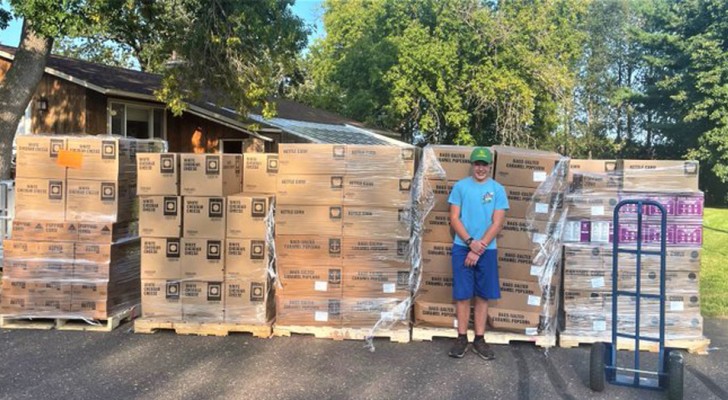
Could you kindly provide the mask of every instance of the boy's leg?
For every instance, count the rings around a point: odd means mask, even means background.
[[[475,297],[474,320],[474,324],[475,334],[480,336],[484,335],[486,328],[486,324],[488,305],[488,301],[478,296]]]
[[[473,296],[475,287],[474,280],[474,269],[464,265],[465,259],[469,250],[466,246],[453,245],[452,254],[453,288],[453,299],[456,304],[456,308],[457,328],[458,336],[449,352],[449,356],[457,358],[462,358],[467,351],[468,345],[467,333],[470,310],[470,303]]]

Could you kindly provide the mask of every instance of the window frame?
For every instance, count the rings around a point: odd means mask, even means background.
[[[122,105],[124,108],[124,122],[122,125],[122,132],[120,136],[127,137],[127,108],[130,106],[134,108],[141,108],[150,111],[150,118],[147,138],[143,139],[154,139],[154,110],[162,110],[161,139],[167,140],[167,123],[166,106],[157,104],[111,98],[107,98],[107,105],[106,109],[107,115],[107,133],[111,135],[112,133],[112,115],[111,113],[113,105]]]

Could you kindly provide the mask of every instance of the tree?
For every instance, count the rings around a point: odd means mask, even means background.
[[[310,79],[296,94],[300,100],[364,121],[375,126],[400,132],[406,141],[419,139],[439,143],[483,144],[496,142],[534,146],[556,127],[560,107],[570,98],[574,66],[582,38],[576,27],[584,8],[581,1],[561,0],[549,2],[516,1],[488,2],[477,0],[358,0],[352,1],[330,0],[325,3],[324,25],[328,36],[315,43],[303,66]]]
[[[24,19],[21,44],[17,51],[13,65],[0,85],[0,143],[0,160],[2,177],[8,177],[12,142],[20,118],[42,75],[46,61],[55,40],[68,37],[85,39],[87,43],[113,43],[133,53],[141,69],[163,74],[162,87],[154,94],[176,114],[183,112],[187,101],[201,98],[235,108],[244,116],[250,108],[261,106],[267,116],[273,114],[275,106],[269,99],[275,92],[282,77],[290,69],[295,56],[306,43],[306,32],[300,19],[292,14],[290,7],[294,0],[226,1],[217,0],[9,0],[14,13]]]

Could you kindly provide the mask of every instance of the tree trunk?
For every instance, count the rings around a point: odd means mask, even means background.
[[[20,43],[11,66],[4,78],[0,83],[0,179],[11,179],[12,144],[21,118],[43,75],[47,60],[53,44],[53,39],[39,36],[33,30],[31,21],[27,17],[23,24]]]

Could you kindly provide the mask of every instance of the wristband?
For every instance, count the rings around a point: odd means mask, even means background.
[[[471,244],[474,240],[475,239],[471,237],[469,238],[464,242],[469,246],[471,245]]]

